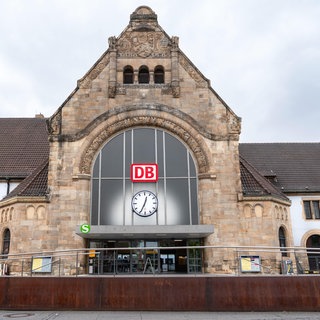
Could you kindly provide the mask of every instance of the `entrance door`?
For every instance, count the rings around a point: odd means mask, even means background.
[[[161,250],[160,253],[160,260],[161,272],[175,272],[176,270],[175,268],[176,254],[175,250],[169,251],[171,250]]]
[[[159,242],[161,247],[171,247],[167,249],[161,249],[160,254],[161,262],[160,260],[161,268],[161,272],[175,272],[188,273],[188,265],[187,250],[181,247],[186,246],[186,240],[163,240]]]
[[[164,239],[159,241],[147,240],[91,240],[89,244],[90,248],[95,249],[93,257],[88,257],[88,272],[95,274],[121,274],[128,273],[133,274],[138,273],[142,274],[149,273],[167,273],[171,272],[184,273],[196,273],[201,272],[202,261],[200,249],[184,248],[188,245],[197,246],[200,244],[200,240],[173,240]],[[105,250],[98,250],[102,248]]]

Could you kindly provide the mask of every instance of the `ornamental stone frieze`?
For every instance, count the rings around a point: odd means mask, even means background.
[[[148,58],[146,57],[155,58],[161,58],[170,57],[171,47],[171,41],[161,32],[149,32],[133,31],[124,34],[118,41],[117,46],[117,53],[118,57],[123,58],[131,58],[135,57]]]
[[[118,132],[131,128],[143,125],[146,126],[158,127],[167,130],[182,139],[189,147],[193,153],[197,161],[199,168],[199,172],[200,174],[208,171],[209,163],[205,144],[196,132],[190,133],[191,128],[185,128],[183,124],[180,120],[174,121],[173,117],[171,120],[157,116],[147,115],[140,115],[130,116],[128,115],[122,119],[118,117],[114,117],[106,123],[104,123],[103,127],[90,142],[81,157],[79,170],[81,174],[90,174],[90,172],[93,160],[99,150],[103,145],[107,139]]]
[[[86,89],[90,88],[92,81],[97,78],[97,77],[102,71],[109,63],[110,60],[109,55],[105,54],[88,72],[82,79],[78,80],[78,87],[82,89]]]

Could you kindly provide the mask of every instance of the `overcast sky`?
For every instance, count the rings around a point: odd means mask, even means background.
[[[179,47],[210,81],[213,88],[242,120],[241,142],[320,142],[320,0],[192,0],[118,0],[114,1],[100,0],[0,0],[0,117],[32,117],[38,112],[50,117],[75,88],[77,82],[107,49],[109,36],[118,36],[129,23],[130,15],[139,5],[149,5],[158,16],[158,22],[168,35],[180,37]]]

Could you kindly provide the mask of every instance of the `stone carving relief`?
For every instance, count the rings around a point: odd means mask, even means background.
[[[116,49],[116,37],[114,36],[108,38],[109,49],[114,50]]]
[[[179,61],[181,65],[195,82],[196,82],[196,86],[199,88],[204,88],[208,87],[208,85],[207,81],[205,81],[201,75],[190,63],[181,53],[179,56]]]
[[[170,40],[161,32],[145,32],[134,31],[125,33],[123,37],[118,40],[118,57],[140,57],[144,58],[149,57],[170,57]]]
[[[61,113],[61,109],[49,119],[47,121],[47,127],[50,134],[60,134],[61,128],[61,122],[62,118]]]
[[[227,112],[227,118],[228,128],[230,133],[240,133],[241,129],[241,124],[240,119],[236,117],[237,116],[231,114],[231,112]]]
[[[119,131],[128,129],[137,126],[154,126],[166,129],[179,137],[189,146],[196,158],[199,168],[199,174],[206,172],[208,169],[208,159],[199,141],[198,141],[181,126],[175,122],[155,116],[134,116],[134,117],[122,119],[105,126],[105,127],[93,140],[82,156],[80,163],[80,173],[85,174],[90,174],[91,165],[95,155],[108,138]]]
[[[83,89],[87,89],[90,88],[92,81],[97,78],[97,77],[105,67],[109,64],[109,59],[110,61],[109,55],[106,54],[84,77],[82,79],[78,80],[78,87]]]
[[[110,86],[109,84],[108,91],[109,98],[115,98],[117,91],[117,87],[115,86]]]

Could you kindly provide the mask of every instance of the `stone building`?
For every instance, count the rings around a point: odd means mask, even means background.
[[[77,87],[50,118],[18,119],[0,119],[0,190],[4,198],[0,202],[1,224],[1,246],[3,255],[36,252],[86,248],[132,248],[125,255],[116,258],[129,260],[128,272],[141,272],[136,261],[142,259],[144,264],[149,253],[140,254],[143,247],[162,247],[171,249],[153,250],[152,261],[158,272],[170,271],[183,272],[235,273],[239,265],[233,251],[222,247],[261,246],[292,246],[292,232],[290,216],[290,200],[243,157],[239,157],[239,141],[241,120],[213,89],[205,77],[180,49],[178,37],[171,37],[159,26],[156,15],[149,7],[141,6],[131,14],[129,24],[119,36],[109,38],[108,48],[91,68],[77,83]],[[113,272],[117,266],[106,256],[112,251],[100,252],[101,273]],[[265,254],[265,262],[275,270],[283,254],[280,250]],[[199,251],[183,249],[184,246],[202,246],[216,247]],[[85,232],[80,228],[87,224]],[[87,263],[84,256],[83,267]]]

